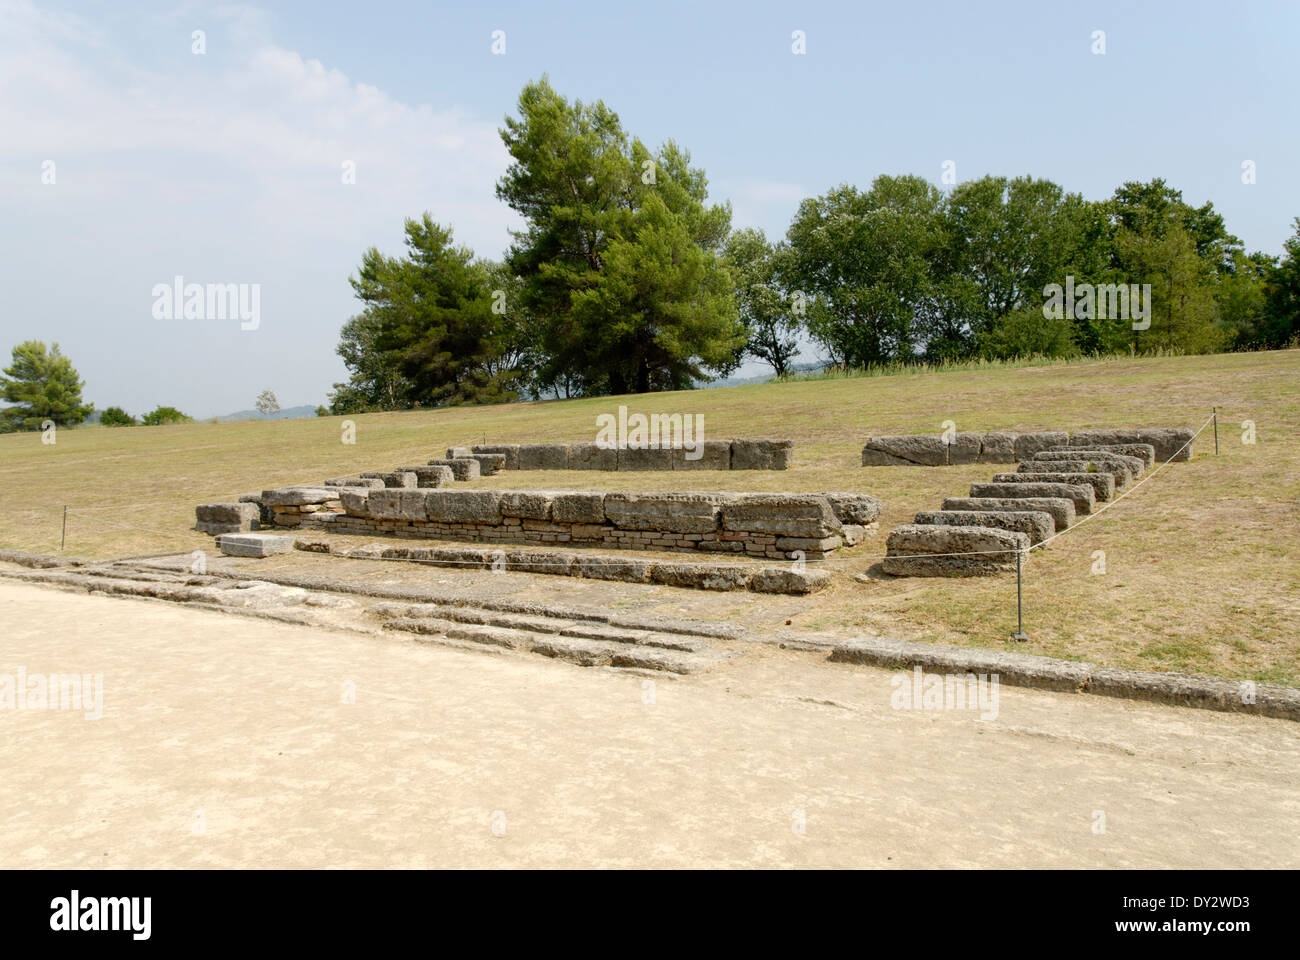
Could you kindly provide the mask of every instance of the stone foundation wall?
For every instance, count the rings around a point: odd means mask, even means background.
[[[1149,428],[1067,431],[967,433],[955,433],[947,443],[940,434],[871,436],[862,450],[862,466],[915,465],[934,466],[987,463],[1011,463],[1032,459],[1039,452],[1071,447],[1100,448],[1105,446],[1151,444],[1156,462],[1191,459],[1193,431],[1186,428]]]
[[[560,444],[484,444],[472,446],[470,456],[499,455],[504,457],[504,470],[678,471],[683,470],[786,470],[789,466],[794,441],[786,439],[742,438],[730,440],[709,440],[690,450],[680,446],[663,446],[647,449],[605,447],[594,443]]]
[[[649,494],[618,492],[470,491],[385,488],[344,490],[337,504],[311,504],[317,508],[306,513],[276,513],[276,524],[346,534],[505,543],[560,544],[634,550],[721,553],[776,559],[823,559],[838,548],[860,542],[875,526],[881,503],[868,495],[847,493],[787,494],[675,493]]]

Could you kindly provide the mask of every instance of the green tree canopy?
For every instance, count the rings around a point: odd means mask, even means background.
[[[57,427],[82,423],[94,409],[93,404],[82,403],[83,382],[56,342],[49,350],[42,341],[30,340],[13,347],[11,365],[4,369],[0,382],[0,396],[11,405],[0,411],[0,430],[40,430],[44,421],[52,421]]]

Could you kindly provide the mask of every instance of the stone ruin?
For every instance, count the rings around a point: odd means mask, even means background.
[[[495,454],[505,456],[504,469],[511,470],[674,471],[679,470],[784,470],[789,467],[793,445],[790,439],[741,438],[737,439],[700,441],[697,447],[690,449],[679,445],[642,448],[604,446],[593,442],[572,444],[530,443],[483,444],[448,450],[448,456],[475,456]]]
[[[1013,463],[1032,459],[1039,452],[1073,447],[1092,448],[1120,445],[1147,445],[1152,447],[1158,461],[1191,459],[1193,431],[1185,428],[1136,428],[1124,429],[1032,432],[955,433],[949,442],[937,434],[884,436],[871,436],[862,450],[862,466],[935,466],[989,463]]]

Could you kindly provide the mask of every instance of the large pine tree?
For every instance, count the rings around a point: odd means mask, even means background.
[[[39,430],[47,419],[59,427],[82,423],[94,409],[93,404],[82,403],[83,382],[56,342],[49,350],[43,342],[32,340],[13,347],[11,366],[4,369],[5,376],[0,378],[0,396],[12,405],[0,411],[0,430],[11,432],[17,430]]]

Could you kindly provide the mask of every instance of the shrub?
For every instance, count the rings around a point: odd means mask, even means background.
[[[110,406],[104,410],[100,416],[100,423],[105,426],[128,426],[137,425],[138,421],[133,417],[126,413],[122,408],[115,406]]]
[[[146,425],[156,425],[194,422],[192,418],[173,407],[167,406],[159,406],[152,411],[142,416],[141,422]]]

